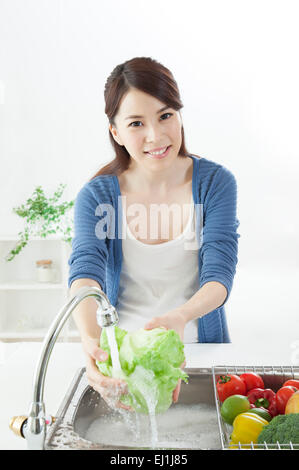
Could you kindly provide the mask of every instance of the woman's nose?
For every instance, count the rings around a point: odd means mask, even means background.
[[[154,149],[156,144],[157,148],[162,140],[161,137],[161,129],[158,128],[158,125],[150,124],[147,126],[146,133],[146,143],[149,144],[153,145]]]

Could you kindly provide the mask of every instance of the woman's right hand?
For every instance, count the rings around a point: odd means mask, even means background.
[[[106,361],[108,357],[107,353],[99,347],[99,339],[90,337],[83,340],[82,341],[83,348],[86,355],[86,372],[89,385],[95,390],[100,393],[109,406],[113,406],[117,408],[120,408],[131,411],[134,409],[121,403],[119,399],[121,395],[129,393],[126,381],[120,379],[104,376],[97,367],[95,362],[96,360],[102,362]]]

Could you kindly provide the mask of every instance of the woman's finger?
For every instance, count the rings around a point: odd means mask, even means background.
[[[120,408],[130,411],[134,411],[134,409],[128,405],[128,406],[123,404],[122,402],[118,401],[115,405],[116,408]]]
[[[90,342],[90,343],[86,345],[86,347],[85,351],[87,355],[92,357],[95,360],[102,362],[106,361],[108,358],[109,357],[107,352],[98,347],[97,343],[95,342]]]
[[[173,402],[175,402],[175,404],[178,400],[181,386],[181,380],[180,378],[176,387],[173,392]]]
[[[108,405],[112,408],[121,408],[130,411],[134,411],[134,409],[128,405],[123,404],[119,399],[122,394],[123,394],[121,390],[122,389],[116,389],[99,386],[98,384],[94,384],[93,389],[98,392]]]
[[[88,382],[93,388],[100,387],[108,390],[112,390],[111,394],[112,393],[127,394],[128,392],[128,387],[126,381],[120,379],[104,376],[100,371],[96,365],[93,359],[89,356],[87,356],[86,361],[86,366],[87,364],[86,370]]]
[[[180,392],[181,386],[181,380],[180,378],[176,387],[173,392],[173,401],[176,403],[178,400]],[[181,365],[180,367],[183,369],[184,368],[186,364],[186,359]]]
[[[159,328],[157,327],[163,328],[167,330],[167,328],[163,323],[163,319],[160,317],[154,317],[145,324],[144,328],[145,330],[150,329]]]

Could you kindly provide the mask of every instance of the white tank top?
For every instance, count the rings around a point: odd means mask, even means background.
[[[122,239],[122,249],[123,255],[118,297],[116,308],[119,315],[119,327],[131,332],[143,327],[150,319],[163,314],[187,302],[199,290],[198,255],[198,246],[195,229],[196,214],[192,195],[189,220],[182,234],[174,240],[158,244],[146,244],[136,239],[130,230],[126,220],[124,208],[122,216],[122,233],[127,235]],[[198,320],[192,320],[186,324],[184,335],[184,343],[191,343],[198,342]]]

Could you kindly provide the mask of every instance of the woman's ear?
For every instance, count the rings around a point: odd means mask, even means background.
[[[117,129],[110,124],[109,126],[109,130],[111,133],[114,139],[118,144],[122,146],[123,145],[121,139],[119,138]]]

